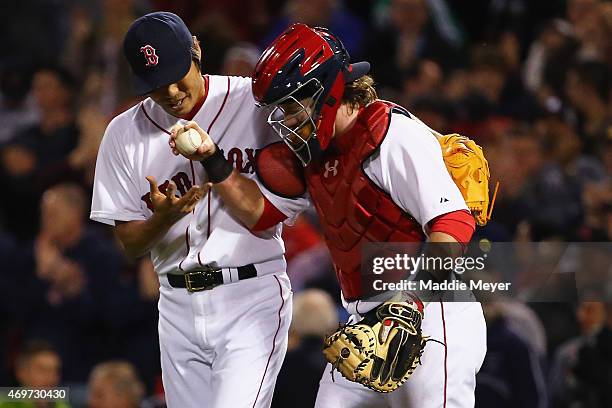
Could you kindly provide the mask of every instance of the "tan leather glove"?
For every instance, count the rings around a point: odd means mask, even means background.
[[[442,149],[444,161],[448,171],[461,192],[468,207],[472,213],[478,225],[482,226],[486,225],[490,218],[495,197],[495,193],[490,203],[489,196],[489,183],[490,175],[488,163],[481,148],[473,140],[458,134],[451,134],[437,137]]]

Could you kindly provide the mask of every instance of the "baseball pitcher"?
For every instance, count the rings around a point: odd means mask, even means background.
[[[206,407],[270,407],[275,381],[285,354],[291,314],[291,289],[287,275],[279,220],[292,218],[307,201],[300,199],[285,199],[270,195],[270,200],[248,213],[242,212],[239,205],[231,206],[222,201],[223,194],[237,195],[260,190],[254,179],[254,158],[256,150],[272,142],[265,115],[253,106],[250,82],[248,78],[205,75],[200,73],[201,50],[198,42],[178,16],[163,11],[143,16],[132,23],[124,39],[124,52],[131,66],[135,91],[147,98],[114,118],[106,130],[99,152],[95,174],[91,219],[113,226],[128,256],[141,256],[149,252],[160,281],[159,330],[163,383],[168,406],[177,408]],[[215,154],[204,155],[208,160],[199,162],[174,154],[169,144],[172,134],[195,128],[207,134]],[[274,208],[276,212],[264,212],[265,208]]]

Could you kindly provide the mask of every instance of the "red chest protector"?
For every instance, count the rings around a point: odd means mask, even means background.
[[[369,242],[422,242],[425,238],[422,229],[415,219],[394,203],[389,195],[383,191],[368,178],[362,169],[362,165],[375,151],[382,142],[388,130],[393,104],[377,100],[361,111],[354,127],[340,138],[335,138],[320,158],[309,165],[306,169],[305,176],[310,196],[319,216],[341,288],[346,300],[350,301],[361,298],[364,294],[362,285],[360,268],[363,244]]]

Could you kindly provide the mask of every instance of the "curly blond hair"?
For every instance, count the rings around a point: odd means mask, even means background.
[[[358,109],[366,106],[378,98],[377,92],[374,87],[374,81],[372,77],[368,75],[365,75],[345,85],[344,93],[342,99],[342,103],[348,105],[352,109]]]

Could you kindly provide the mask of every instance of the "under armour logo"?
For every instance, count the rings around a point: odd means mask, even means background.
[[[441,197],[440,202],[440,203],[444,203],[449,201],[447,198],[443,197]]]
[[[159,59],[156,53],[156,49],[149,45],[146,45],[140,48],[140,52],[142,52],[146,60],[146,67],[155,66],[158,64]]]
[[[332,174],[333,172],[332,177],[336,176],[338,172],[337,167],[339,165],[339,161],[338,160],[334,160],[333,166],[332,164],[331,166],[329,161],[325,163],[324,168],[325,166],[324,178],[328,178],[330,171]]]

